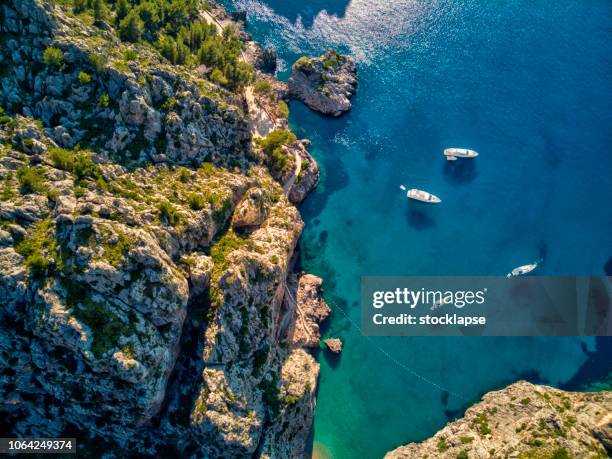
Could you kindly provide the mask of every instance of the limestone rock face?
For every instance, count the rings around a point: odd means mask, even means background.
[[[481,401],[467,410],[463,418],[450,423],[433,437],[421,443],[413,443],[398,448],[384,456],[390,459],[409,459],[429,457],[454,459],[461,456],[478,459],[483,459],[492,457],[509,458],[555,457],[602,458],[609,457],[612,434],[612,392],[573,393],[520,381],[504,389],[486,394]]]
[[[295,311],[296,320],[292,323],[288,333],[289,341],[294,345],[315,348],[319,346],[320,335],[319,324],[329,315],[330,311],[329,307],[322,298],[321,291],[322,278],[309,274],[305,274],[298,277],[294,275],[288,279],[288,291],[285,300],[287,310]]]
[[[282,187],[253,155],[252,142],[241,95],[218,86],[185,67],[166,63],[148,46],[120,41],[110,21],[95,28],[82,22],[65,3],[36,0],[7,0],[0,7],[1,55],[0,100],[0,379],[0,427],[14,437],[49,437],[78,436],[87,446],[103,444],[128,456],[217,457],[300,456],[311,427],[319,366],[311,356],[286,336],[296,321],[295,309],[285,310],[286,282],[304,222]],[[50,46],[60,51],[62,65],[47,65],[42,56]]]
[[[237,207],[232,218],[232,223],[235,228],[240,228],[259,227],[265,220],[265,212],[266,208],[264,203],[265,197],[261,189],[253,188],[248,191],[243,199]]]
[[[292,74],[288,82],[289,92],[291,96],[303,102],[312,109],[321,113],[337,117],[351,108],[350,100],[356,90],[357,83],[355,62],[352,57],[343,55],[331,49],[319,58],[302,57],[292,66]]]

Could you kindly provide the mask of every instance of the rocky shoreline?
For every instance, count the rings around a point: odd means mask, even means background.
[[[478,459],[501,458],[526,459],[548,458],[552,459],[575,458],[605,459],[612,453],[612,392],[577,393],[564,391],[545,386],[519,381],[502,390],[487,393],[480,402],[468,409],[463,418],[450,423],[431,438],[421,443],[411,443],[388,453],[385,457],[389,459],[444,458]]]
[[[292,74],[288,81],[289,92],[291,96],[303,102],[310,108],[323,114],[337,117],[352,108],[350,100],[356,91],[357,82],[355,61],[351,56],[343,55],[331,48],[320,57],[301,57],[292,67]]]
[[[304,224],[294,204],[302,201],[318,182],[318,167],[306,149],[308,141],[295,139],[285,120],[282,85],[260,72],[243,76],[246,86],[237,90],[229,77],[203,65],[193,69],[169,63],[150,44],[120,40],[109,19],[89,20],[65,5],[36,0],[12,0],[2,4],[3,71],[0,84],[0,304],[0,409],[2,430],[12,436],[78,437],[83,453],[89,448],[133,454],[220,457],[293,457],[303,455],[314,411],[319,365],[304,348],[318,347],[318,321],[325,317],[318,277],[292,274],[294,252]],[[199,13],[221,27],[236,25],[220,6],[202,3]],[[256,56],[255,65],[270,72],[273,59],[237,28],[237,35]],[[266,113],[261,133],[252,121],[253,111]],[[266,89],[249,101],[244,92]],[[238,61],[233,63],[237,71],[246,71]]]

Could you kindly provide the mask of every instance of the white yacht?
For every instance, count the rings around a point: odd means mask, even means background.
[[[508,272],[507,277],[514,277],[524,275],[529,273],[536,269],[541,260],[540,261],[518,267],[514,269],[509,273]]]
[[[468,149],[462,148],[448,148],[444,150],[444,154],[447,160],[452,161],[456,160],[459,158],[474,158],[479,155],[476,151]]]
[[[407,193],[408,198],[428,203],[440,203],[441,199],[434,195],[429,193],[422,190],[414,189],[410,189]]]

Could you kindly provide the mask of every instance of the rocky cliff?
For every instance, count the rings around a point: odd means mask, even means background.
[[[228,61],[221,76],[207,66],[173,64],[143,38],[134,43],[119,38],[109,10],[103,20],[98,11],[77,11],[70,2],[9,0],[1,5],[0,158],[0,427],[7,436],[78,437],[83,450],[138,455],[216,457],[293,457],[302,455],[314,408],[319,364],[287,335],[298,317],[296,309],[283,306],[294,250],[304,225],[289,197],[294,187],[273,179],[264,151],[253,141],[243,91],[253,77],[232,86],[236,62]],[[211,42],[222,38],[233,47],[232,30],[212,34]],[[292,159],[287,147],[276,154]],[[204,1],[197,14],[208,15]]]
[[[593,459],[609,457],[612,452],[612,392],[573,393],[520,381],[502,390],[486,394],[481,401],[467,410],[463,418],[450,423],[433,437],[421,443],[414,443],[400,447],[385,456],[390,459],[454,458],[465,459],[505,458],[524,459]]]
[[[355,63],[352,57],[343,55],[331,49],[318,58],[310,57],[302,57],[292,66],[292,74],[288,82],[289,91],[291,96],[302,101],[310,108],[326,115],[339,116],[351,108],[350,100],[356,90],[357,83]]]

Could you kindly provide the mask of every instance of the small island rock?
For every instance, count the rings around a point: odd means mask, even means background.
[[[339,338],[329,338],[324,340],[324,342],[328,349],[335,354],[339,354],[342,350],[343,346],[343,341]]]
[[[325,54],[318,58],[301,57],[292,67],[292,75],[288,82],[289,92],[292,97],[302,101],[310,108],[326,115],[339,116],[351,108],[350,98],[355,94],[357,82],[355,61],[352,57],[338,53],[330,48]]]

